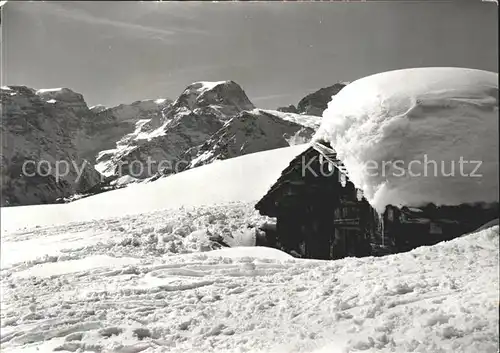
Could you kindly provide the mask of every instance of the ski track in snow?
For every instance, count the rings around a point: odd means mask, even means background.
[[[269,248],[236,248],[208,252],[205,231],[237,237],[263,220],[253,209],[253,204],[234,204],[223,206],[188,208],[113,219],[75,223],[65,226],[27,229],[9,234],[2,238],[1,352],[77,352],[301,352],[328,353],[361,351],[370,352],[498,352],[498,226],[453,241],[381,258],[350,258],[337,261],[299,260]]]

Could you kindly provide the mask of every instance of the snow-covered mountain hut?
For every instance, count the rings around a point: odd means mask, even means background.
[[[255,206],[262,214],[277,218],[277,245],[289,252],[298,252],[302,257],[328,259],[350,256],[376,255],[381,248],[385,251],[406,251],[422,245],[430,245],[465,234],[498,217],[499,208],[498,105],[498,74],[479,70],[455,68],[419,68],[393,71],[370,76],[351,83],[332,99],[323,115],[323,121],[313,140],[311,147],[292,161],[269,191]]]
[[[349,180],[335,154],[328,155],[324,150],[330,150],[328,144],[315,144],[293,159],[270,190],[255,206],[261,214],[277,218],[276,228],[273,234],[277,237],[269,242],[290,253],[294,253],[306,258],[327,259],[336,259],[348,256],[366,256],[371,254],[370,243],[377,239],[378,217],[373,209]]]
[[[348,257],[376,256],[396,252],[408,251],[420,246],[433,245],[439,242],[452,239],[475,230],[484,224],[498,217],[499,211],[498,203],[480,203],[436,206],[433,202],[417,207],[387,205],[380,215],[368,202],[350,180],[344,166],[326,142],[315,143],[292,160],[287,168],[282,171],[281,175],[255,207],[263,215],[276,218],[276,224],[271,231],[265,229],[267,234],[266,245],[279,248],[287,252],[304,258],[325,259],[337,259]]]

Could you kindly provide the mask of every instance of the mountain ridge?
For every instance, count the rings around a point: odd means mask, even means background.
[[[2,86],[2,130],[5,134],[2,156],[2,206],[57,202],[57,200],[72,199],[79,194],[94,194],[132,182],[149,181],[188,169],[221,160],[256,152],[308,142],[321,122],[319,116],[283,112],[256,108],[244,91],[236,82],[229,80],[215,82],[199,81],[188,85],[176,100],[165,98],[142,100],[110,107],[99,105],[88,107],[83,95],[68,88],[35,89],[24,86]],[[54,174],[54,169],[60,159],[75,162],[75,167],[85,165],[81,178],[73,170],[61,179]],[[52,173],[46,170],[36,176],[29,178],[20,174],[24,163],[32,159],[37,166],[43,160]],[[140,168],[150,162],[152,168],[145,170]],[[166,161],[167,168],[162,168],[161,163]],[[40,174],[48,174],[40,180]],[[25,128],[20,128],[21,121]]]

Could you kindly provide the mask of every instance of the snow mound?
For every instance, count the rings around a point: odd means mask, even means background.
[[[417,206],[431,202],[440,205],[450,205],[479,202],[498,202],[498,74],[479,70],[456,68],[418,68],[392,71],[374,75],[353,82],[333,97],[323,115],[324,120],[314,139],[324,139],[330,142],[345,165],[354,184],[364,191],[365,196],[375,208],[382,211],[387,204]]]

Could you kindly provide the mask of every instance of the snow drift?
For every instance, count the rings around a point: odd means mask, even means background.
[[[388,204],[418,206],[431,202],[439,205],[498,201],[498,74],[479,70],[456,68],[416,68],[380,73],[353,82],[333,97],[323,115],[324,120],[314,139],[324,139],[330,142],[345,165],[354,184],[364,191],[365,196],[376,209],[381,210]]]

